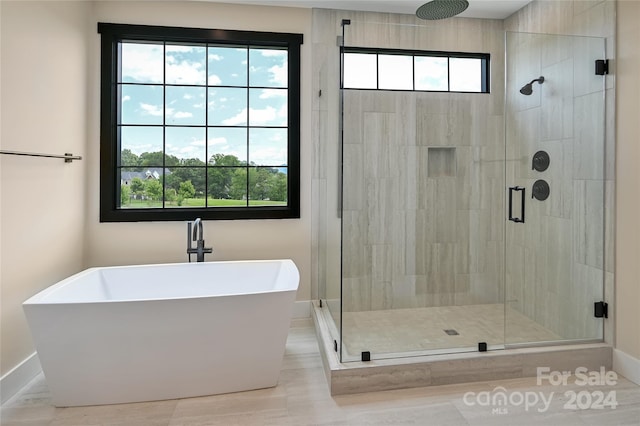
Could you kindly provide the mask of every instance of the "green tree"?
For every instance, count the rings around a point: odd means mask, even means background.
[[[167,202],[174,202],[178,200],[178,195],[175,189],[171,188],[167,188],[165,191],[164,200]]]
[[[136,177],[131,180],[130,188],[132,192],[135,196],[143,195],[145,191],[145,187],[144,182],[143,180],[137,177]]]
[[[195,194],[196,191],[194,186],[190,180],[181,183],[179,189],[178,193],[184,198],[192,198],[196,195]]]
[[[121,205],[129,204],[130,203],[131,191],[132,193],[131,188],[127,185],[121,185]]]
[[[269,181],[270,181],[271,174],[270,169],[263,167],[259,167],[257,168],[253,168],[249,170],[249,195],[251,200],[264,200],[268,198],[270,187]]]
[[[163,167],[163,156],[164,158],[164,166],[169,167],[176,166],[180,164],[180,160],[175,156],[167,154],[165,156],[161,150],[156,152],[148,152],[142,153],[139,157],[139,165],[143,167]]]
[[[208,176],[208,193],[211,197],[220,199],[233,198],[230,194],[233,182],[232,183],[235,172],[235,167],[242,167],[244,164],[236,156],[217,153],[211,156],[209,161]]]
[[[287,201],[287,175],[281,172],[277,172],[270,177],[268,184],[268,196],[270,200],[277,201]]]
[[[147,196],[152,200],[162,200],[163,190],[162,184],[158,180],[152,179],[147,179],[144,185],[144,190]]]
[[[179,160],[178,167],[171,167],[171,174],[167,176],[167,186],[176,189],[179,193],[180,189],[180,184],[183,182],[190,181],[194,187],[197,195],[198,194],[204,195],[206,193],[205,172],[205,163],[201,160],[194,158],[189,159],[183,159]]]
[[[235,169],[232,174],[231,185],[229,193],[230,198],[236,200],[241,200],[246,199],[247,177],[246,173],[246,169]]]
[[[124,149],[121,153],[121,164],[122,166],[133,167],[138,166],[140,165],[140,161],[139,157],[128,149]]]

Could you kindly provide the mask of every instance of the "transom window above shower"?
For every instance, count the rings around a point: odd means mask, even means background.
[[[490,55],[482,53],[470,53],[396,50],[344,47],[343,52],[343,88],[350,89],[425,91],[476,93],[489,93],[489,71]]]

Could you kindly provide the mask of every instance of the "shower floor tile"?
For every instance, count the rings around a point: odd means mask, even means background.
[[[481,305],[450,306],[353,312],[343,312],[343,344],[348,357],[359,358],[362,351],[370,351],[374,357],[377,354],[394,354],[417,351],[439,351],[468,348],[477,350],[478,342],[486,342],[490,345],[501,345],[505,343],[520,343],[557,340],[562,338],[514,309],[507,308],[507,339],[505,339],[505,309],[503,304],[485,304]]]

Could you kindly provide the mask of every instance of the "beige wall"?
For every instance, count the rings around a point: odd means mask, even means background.
[[[66,152],[86,156],[88,21],[90,6],[84,3],[16,2],[2,1],[0,5],[1,23],[1,132],[0,145],[3,150],[10,150],[62,154]],[[83,269],[86,191],[86,160],[68,164],[61,160],[1,155],[0,160],[0,198],[1,202],[0,237],[1,255],[0,259],[1,327],[0,377],[34,352],[21,304],[24,300],[46,287],[65,277]]]
[[[640,36],[640,1],[623,0],[617,3],[617,60],[615,69],[617,74],[616,133],[617,138],[616,209],[616,297],[615,301],[616,319],[616,348],[640,360],[640,200],[638,196],[640,185],[640,123],[638,112],[640,108]]]

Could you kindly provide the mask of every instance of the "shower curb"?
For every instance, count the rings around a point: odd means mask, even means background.
[[[314,300],[312,314],[326,378],[332,396],[388,390],[517,378],[536,376],[538,367],[547,367],[552,371],[575,371],[579,366],[596,371],[603,367],[607,370],[612,369],[613,357],[613,350],[610,345],[603,343],[593,343],[507,349],[484,352],[471,352],[410,357],[359,362],[340,363],[322,308]]]

